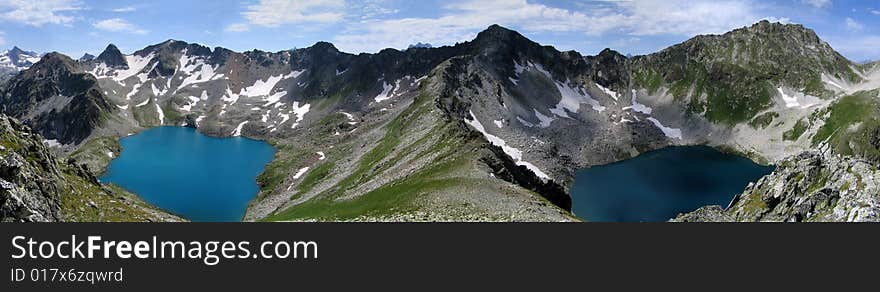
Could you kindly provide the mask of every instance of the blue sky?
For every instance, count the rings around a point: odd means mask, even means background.
[[[136,1],[126,0],[0,0],[0,48],[19,47],[40,52],[57,51],[76,57],[88,52],[97,55],[109,43],[115,43],[125,54],[170,38],[241,51],[255,49],[273,51],[309,46],[318,41],[329,41],[345,52],[375,52],[385,47],[402,48],[417,42],[445,45],[472,39],[479,32],[494,22],[516,30],[537,42],[592,55],[607,47],[626,53],[639,54],[654,52],[698,34],[720,33],[764,19],[801,24],[814,29],[825,40],[852,61],[880,60],[880,1],[872,0],[851,1],[835,0],[670,0],[614,1],[488,0],[318,0],[308,1],[286,0],[203,1],[173,0]]]

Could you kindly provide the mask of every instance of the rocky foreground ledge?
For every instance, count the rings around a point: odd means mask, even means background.
[[[773,173],[762,178],[756,183],[750,184],[742,194],[736,196],[726,210],[719,206],[707,206],[690,213],[680,215],[671,221],[678,222],[866,222],[880,222],[880,193],[878,177],[880,173],[874,163],[855,157],[838,155],[824,147],[817,150],[804,152],[781,161]]]

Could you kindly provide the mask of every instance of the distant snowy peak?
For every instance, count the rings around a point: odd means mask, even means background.
[[[0,70],[14,72],[25,70],[40,60],[40,54],[33,52],[21,50],[18,46],[13,48],[0,54]]]

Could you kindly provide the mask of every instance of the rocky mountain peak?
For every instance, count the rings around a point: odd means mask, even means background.
[[[14,46],[8,53],[11,55],[17,56],[21,54],[33,54],[35,53],[25,51],[16,46]]]
[[[83,61],[90,61],[96,58],[95,57],[95,56],[88,53],[86,53],[78,60]]]
[[[496,48],[500,46],[506,46],[511,48],[522,49],[528,47],[540,47],[540,45],[528,39],[517,32],[506,28],[496,24],[494,24],[478,34],[472,43],[479,48]]]
[[[121,52],[115,45],[111,43],[105,49],[95,60],[102,62],[111,67],[127,67],[128,65],[124,56]]]
[[[313,51],[318,51],[326,53],[338,53],[340,52],[333,44],[328,42],[321,41],[316,43],[312,46],[309,49]]]
[[[51,52],[46,54],[42,57],[40,61],[33,65],[29,71],[40,71],[40,69],[44,69],[53,70],[62,69],[71,72],[77,71],[77,67],[74,60],[67,56],[61,53],[55,52]]]
[[[624,87],[628,82],[627,66],[628,58],[620,53],[607,47],[595,56],[589,56],[585,58],[590,64],[590,71],[591,79],[598,83],[599,85],[610,88],[617,88]]]
[[[16,68],[16,71],[25,69],[30,66],[34,63],[39,59],[39,54],[34,52],[28,51],[23,50],[16,46],[13,47],[13,48],[0,55],[4,57],[5,61],[1,61],[6,64],[0,65],[0,66],[4,66]]]
[[[497,24],[492,24],[487,28],[479,33],[475,39],[487,38],[508,39],[514,37],[519,34],[515,31],[508,29]]]
[[[777,22],[771,22],[765,19],[758,22],[750,26],[738,29],[732,32],[747,31],[755,33],[789,33],[793,32],[804,33],[808,34],[815,35],[815,32],[807,28],[800,24],[793,24]]]
[[[188,55],[207,56],[211,54],[211,49],[208,47],[193,43],[189,43],[182,41],[170,39],[163,42],[145,47],[144,49],[136,51],[134,54],[140,56],[146,56],[150,54],[165,55],[176,55],[185,50]]]
[[[512,64],[514,60],[539,58],[544,55],[542,46],[532,41],[515,31],[508,29],[496,24],[494,24],[478,34],[474,40],[465,44],[469,49],[473,55],[479,55],[489,59],[493,62],[508,63]]]

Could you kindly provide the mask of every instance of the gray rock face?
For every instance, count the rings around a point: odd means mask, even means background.
[[[691,213],[680,215],[672,221],[687,222],[723,222],[740,221],[751,222],[760,221],[793,222],[876,222],[880,220],[880,172],[875,165],[867,161],[848,156],[844,157],[827,150],[818,150],[805,152],[782,161],[774,172],[746,188],[744,192],[736,197],[726,209],[716,206],[704,207]]]
[[[126,60],[123,55],[115,45],[109,44],[104,51],[95,58],[86,59],[87,61],[93,59],[102,62],[108,66],[113,67],[127,67],[128,65]]]
[[[88,53],[86,53],[79,59],[77,59],[81,62],[84,62],[93,60],[96,58],[95,56]]]

